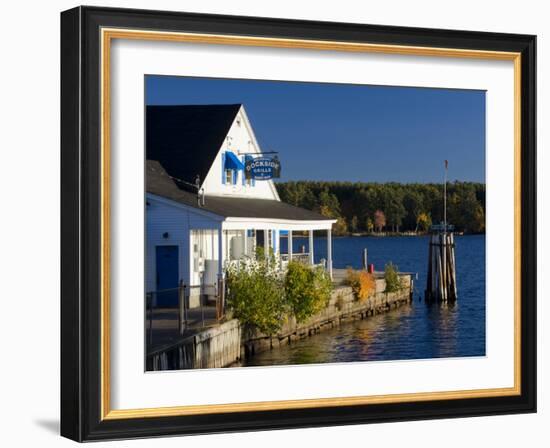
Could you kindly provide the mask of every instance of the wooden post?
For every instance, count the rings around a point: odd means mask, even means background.
[[[432,239],[432,270],[433,274],[432,279],[432,287],[431,292],[432,296],[434,299],[438,299],[437,294],[437,275],[438,277],[437,268],[437,236],[433,234]]]
[[[221,225],[218,231],[218,264],[217,287],[217,295],[219,299],[220,293],[220,285],[223,285],[224,278],[223,267],[224,242],[223,235],[223,231]],[[202,304],[202,300],[200,301],[201,307],[201,312],[202,324],[204,327],[204,310]],[[245,234],[246,237],[246,231]],[[202,284],[202,278],[201,281]]]
[[[310,265],[314,265],[314,258],[313,239],[313,230],[309,230],[309,261]]]
[[[448,273],[450,281],[449,286],[448,296],[450,301],[456,301],[457,299],[456,269],[455,262],[455,251],[454,238],[453,234],[448,234],[448,254],[449,266]]]
[[[178,328],[180,335],[183,334],[184,330],[183,320],[184,312],[184,300],[182,292],[183,292],[183,282],[181,279],[178,286]]]
[[[426,302],[435,299],[439,301],[453,301],[457,300],[456,270],[454,237],[453,234],[448,232],[449,228],[447,221],[447,177],[448,161],[445,159],[444,193],[443,221],[441,226],[433,226],[433,229],[437,229],[437,233],[431,235],[429,245],[428,268],[425,295]]]
[[[225,282],[223,276],[218,279],[217,289],[216,312],[216,317],[218,321],[221,320],[224,315],[225,309]]]
[[[288,260],[289,262],[292,261],[293,252],[292,235],[293,234],[292,230],[288,230],[288,239],[287,237],[288,243]]]
[[[446,238],[447,242],[446,247],[446,255],[447,263],[446,276],[448,280],[447,289],[447,301],[453,301],[454,299],[453,289],[454,279],[452,273],[451,259],[451,255],[452,249],[450,243],[450,235],[447,235]]]
[[[452,253],[450,258],[451,260],[452,265],[453,291],[453,299],[456,300],[458,299],[457,290],[456,264],[455,255],[455,249],[454,236],[451,232],[450,238]]]
[[[270,243],[269,232],[268,228],[263,230],[264,234],[264,255],[265,259],[268,259],[270,254]]]
[[[443,233],[431,235],[429,245],[428,266],[425,295],[425,300],[429,302],[435,300],[443,302],[457,301],[456,266],[454,248],[454,237],[452,233],[441,232]]]
[[[440,243],[438,243],[437,250],[437,268],[438,276],[437,293],[437,297],[439,301],[443,301],[443,287],[444,287],[443,283],[442,268],[441,247]],[[442,239],[438,238],[438,242],[442,241],[440,240]]]
[[[327,263],[329,275],[332,281],[333,276],[332,267],[332,233],[331,229],[327,229]]]
[[[433,288],[432,287],[433,283],[432,278],[433,274],[432,265],[432,237],[430,236],[429,244],[428,257],[427,274],[425,294],[425,300],[427,301],[431,301],[432,299],[431,295],[432,295]]]
[[[223,231],[221,227],[218,230],[218,277],[223,275]]]
[[[442,300],[447,302],[447,291],[448,283],[446,255],[446,246],[447,248],[446,239],[446,232],[440,235],[440,243],[441,263],[441,267],[442,289]]]

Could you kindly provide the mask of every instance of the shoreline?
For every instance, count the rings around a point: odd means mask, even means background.
[[[431,235],[431,233],[425,232],[426,233],[402,232],[397,233],[395,232],[384,232],[380,233],[352,233],[341,235],[337,235],[333,234],[332,237],[333,239],[342,238],[362,238],[366,237],[377,238],[402,237],[425,237]],[[456,236],[485,236],[487,233],[473,233],[455,232],[451,232]],[[302,235],[294,233],[293,235],[293,239],[306,239],[309,237],[306,235]],[[281,239],[285,238],[286,240],[287,236],[281,234]],[[318,238],[325,238],[322,236],[318,236]]]
[[[147,357],[147,371],[178,370],[187,369],[236,367],[258,353],[295,343],[326,330],[337,327],[350,321],[364,319],[396,309],[412,302],[413,276],[407,273],[400,273],[402,290],[391,293],[385,293],[385,279],[376,279],[376,291],[367,299],[363,301],[357,300],[349,286],[338,286],[333,290],[329,304],[324,310],[299,324],[293,318],[286,322],[277,334],[267,335],[243,327],[237,319],[231,319],[216,326],[206,329],[168,346],[154,352]]]
[[[394,293],[384,293],[385,283],[384,279],[377,279],[377,291],[365,301],[356,300],[349,286],[342,286],[335,289],[328,307],[320,313],[300,324],[293,321],[288,323],[275,335],[270,336],[252,332],[243,336],[241,346],[241,358],[232,364],[236,366],[260,353],[277,349],[284,346],[295,344],[307,338],[349,322],[364,319],[391,311],[412,302],[412,276],[405,274],[401,274],[402,280],[409,278],[409,285],[403,285],[402,290]]]

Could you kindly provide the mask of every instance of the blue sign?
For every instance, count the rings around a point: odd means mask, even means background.
[[[251,158],[245,161],[245,177],[248,179],[263,180],[267,180],[280,177],[281,167],[279,159],[276,156],[272,158],[266,157]]]

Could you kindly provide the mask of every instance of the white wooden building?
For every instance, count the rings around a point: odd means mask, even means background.
[[[245,179],[244,164],[247,158],[254,158],[262,154],[243,105],[210,105],[205,106],[147,106],[146,221],[146,292],[175,289],[180,281],[189,287],[191,306],[198,304],[199,293],[214,294],[213,289],[227,262],[247,256],[254,257],[258,246],[267,248],[284,262],[296,256],[292,251],[293,232],[306,231],[309,235],[309,263],[314,264],[313,241],[315,231],[327,231],[327,253],[326,268],[332,276],[332,253],[331,226],[336,221],[311,211],[281,202],[273,181]],[[159,305],[168,306],[175,305],[176,295],[159,296]],[[288,238],[288,253],[281,253],[281,234]]]

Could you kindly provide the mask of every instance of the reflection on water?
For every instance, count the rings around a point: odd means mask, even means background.
[[[337,238],[334,242],[335,267],[359,266],[362,247],[367,247],[369,251],[369,262],[375,263],[376,269],[382,269],[385,263],[391,260],[397,264],[402,271],[418,272],[419,278],[413,303],[381,315],[347,323],[284,347],[261,353],[246,361],[249,366],[384,360],[418,359],[485,355],[485,236],[465,236],[456,238],[457,277],[459,299],[456,305],[426,304],[418,299],[423,295],[425,283],[428,243],[426,238],[408,237],[384,238]],[[318,238],[315,248],[317,253],[316,258],[323,258],[326,241]],[[298,240],[297,249],[305,242]]]

